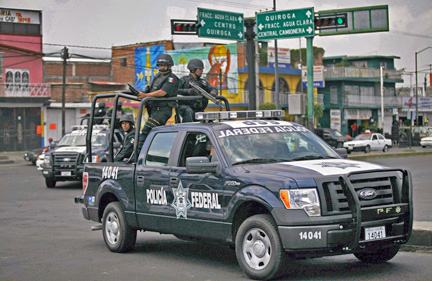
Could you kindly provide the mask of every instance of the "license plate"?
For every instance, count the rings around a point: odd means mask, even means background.
[[[27,156],[25,156],[25,160],[29,161],[29,157]]]
[[[61,176],[71,176],[71,171],[62,171],[61,174]]]
[[[385,228],[384,226],[379,226],[381,227],[365,228],[365,240],[374,240],[384,238],[386,237]]]
[[[348,147],[349,150],[352,150],[354,148],[352,147]]]

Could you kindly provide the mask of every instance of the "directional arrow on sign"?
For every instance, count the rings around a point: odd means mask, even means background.
[[[239,16],[238,19],[239,23],[243,22],[242,21],[242,17]]]
[[[312,13],[311,13],[309,9],[306,13],[307,17],[309,18],[310,17]]]
[[[239,38],[242,38],[243,36],[242,32],[239,32],[238,34]]]
[[[307,30],[308,33],[310,33],[314,30],[309,26],[309,28]]]
[[[258,27],[261,31],[264,26],[261,24],[258,26]]]
[[[204,26],[205,25],[205,21],[203,20],[201,20],[200,24],[201,22],[201,26]]]

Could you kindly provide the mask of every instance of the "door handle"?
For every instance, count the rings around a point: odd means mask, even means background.
[[[177,187],[179,180],[178,178],[171,177],[170,180],[170,186],[175,187]]]
[[[137,176],[137,185],[143,185],[144,183],[144,176]]]

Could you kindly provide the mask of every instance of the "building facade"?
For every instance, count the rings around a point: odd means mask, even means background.
[[[42,129],[42,107],[48,102],[50,94],[47,85],[43,81],[42,26],[42,12],[35,10],[21,10],[0,8],[0,120],[0,151],[9,151],[26,150],[41,147],[44,141],[44,133]]]
[[[393,120],[398,120],[398,115],[402,108],[402,98],[396,95],[396,83],[403,83],[402,72],[394,68],[394,59],[400,58],[395,56],[337,56],[333,57],[324,57],[323,60],[325,68],[324,74],[325,84],[325,88],[318,88],[318,94],[323,102],[324,116],[318,120],[321,126],[335,129],[339,131],[343,134],[355,135],[366,129],[383,129],[383,133],[390,133]],[[384,123],[382,119],[381,106],[381,81],[380,66],[383,66],[383,81]],[[352,130],[354,122],[357,126],[356,131]]]

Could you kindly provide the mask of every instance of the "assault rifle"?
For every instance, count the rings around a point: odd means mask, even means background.
[[[224,107],[224,105],[219,103],[219,101],[218,100],[203,89],[193,82],[189,82],[190,87],[191,86],[198,91],[199,91],[200,94],[208,99],[214,103],[220,106]]]

